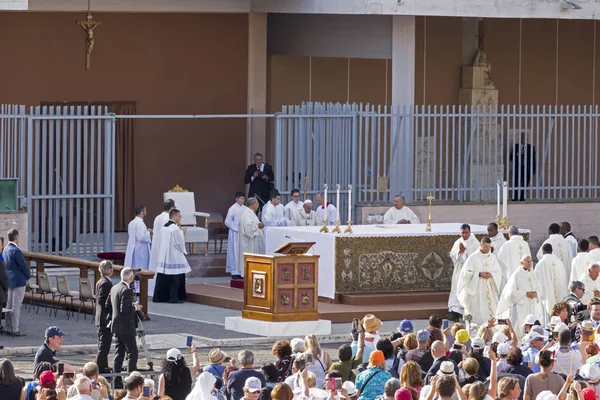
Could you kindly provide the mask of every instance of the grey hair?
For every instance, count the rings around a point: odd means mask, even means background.
[[[511,225],[509,228],[509,233],[512,235],[519,235],[519,230],[517,226]]]
[[[126,267],[122,269],[120,274],[122,282],[123,281],[127,281],[134,277],[134,270],[130,267]]]
[[[150,391],[150,396],[153,396],[155,393],[155,384],[153,380],[151,379],[145,379],[144,382],[144,386],[149,387]]]
[[[104,260],[99,263],[99,267],[98,267],[101,274],[101,275],[105,276],[109,274],[112,271],[113,267],[112,262],[108,260]]]
[[[247,203],[248,201],[248,206],[254,205],[253,204],[258,202],[258,200],[254,197],[249,197]]]
[[[77,390],[77,391],[80,395],[82,391],[91,391],[91,386],[92,384],[90,379],[84,376],[80,376],[75,380],[74,385]]]
[[[402,199],[403,202],[406,202],[405,197],[405,196],[398,194],[394,196],[394,198],[398,198],[398,197]]]
[[[385,382],[384,391],[385,396],[389,397],[393,397],[395,394],[397,390],[401,388],[401,383],[398,379],[394,378],[391,378]]]
[[[254,355],[252,351],[248,350],[243,350],[238,353],[238,362],[242,365],[254,364]]]
[[[574,292],[577,289],[584,289],[585,287],[584,283],[580,281],[572,281],[569,286],[569,288],[570,292]]]
[[[592,263],[588,268],[588,270],[590,270],[595,267],[595,266],[600,268],[600,264],[598,263]]]

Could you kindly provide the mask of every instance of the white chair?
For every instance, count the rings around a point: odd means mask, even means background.
[[[196,249],[195,247],[196,243],[205,243],[206,245],[204,254],[207,255],[208,251],[209,236],[208,231],[210,214],[196,211],[194,193],[185,190],[178,185],[171,190],[163,194],[163,200],[172,199],[174,200],[176,208],[180,210],[181,214],[181,227],[186,229],[185,242],[192,244],[192,253],[195,253]],[[204,227],[196,226],[198,216],[204,218]]]

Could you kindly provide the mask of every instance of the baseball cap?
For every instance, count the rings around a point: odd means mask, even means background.
[[[65,336],[65,333],[60,330],[57,326],[52,326],[48,328],[47,328],[45,332],[45,338],[47,339],[55,336],[59,336],[61,337]]]
[[[535,331],[531,331],[527,336],[526,334],[527,340],[527,345],[528,345],[534,340],[540,339],[544,340],[544,336]]]
[[[419,343],[423,343],[427,342],[430,338],[430,331],[424,329],[417,332],[417,339]]]
[[[369,363],[373,365],[381,365],[384,361],[385,363],[385,358],[383,352],[379,350],[376,350],[371,352],[369,359]]]
[[[550,320],[549,325],[552,327],[557,325],[561,323],[562,323],[562,321],[559,316],[552,316]]]
[[[533,332],[535,332],[545,337],[546,333],[543,327],[539,325],[535,325],[531,327],[530,333]]]
[[[485,345],[484,341],[480,338],[477,338],[472,341],[472,348],[475,350],[480,350],[484,349]]]
[[[401,321],[397,329],[399,333],[400,332],[405,334],[409,334],[414,332],[414,327],[411,321],[405,319]]]
[[[183,357],[182,356],[181,351],[175,348],[173,348],[169,350],[168,349],[166,357],[167,361],[172,362],[176,362]]]
[[[558,398],[559,397],[549,390],[545,390],[538,394],[536,400],[557,400]]]
[[[507,336],[503,333],[501,332],[497,332],[493,335],[492,342],[493,343],[497,343],[502,344],[500,343],[505,343],[509,340]]]
[[[256,392],[261,391],[262,387],[261,381],[256,377],[250,377],[245,381],[244,388],[245,388],[250,392]]]
[[[580,372],[581,377],[588,381],[592,383],[596,382],[600,380],[600,367],[594,364],[586,364],[581,367]]]
[[[539,319],[536,315],[532,314],[530,314],[526,316],[524,321],[522,325],[534,325]]]
[[[462,344],[466,343],[470,340],[470,336],[467,330],[465,329],[461,329],[456,332],[456,341],[457,341]]]
[[[506,343],[500,343],[497,348],[497,351],[499,355],[507,355],[511,347],[510,344]]]
[[[594,400],[596,399],[596,395],[595,391],[591,388],[587,388],[583,390],[582,390],[581,394],[582,393],[584,400]]]
[[[40,385],[41,387],[46,388],[53,387],[56,383],[54,373],[51,371],[45,371],[41,373],[39,379]]]
[[[554,326],[553,332],[559,332],[563,330],[568,330],[568,329],[567,325],[561,322]]]

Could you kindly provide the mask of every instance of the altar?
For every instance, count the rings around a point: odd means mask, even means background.
[[[460,223],[433,223],[430,232],[426,232],[426,224],[388,225],[363,225],[353,226],[353,234],[320,233],[321,226],[309,227],[269,227],[266,231],[266,254],[273,254],[275,249],[291,241],[312,241],[316,243],[308,254],[320,255],[318,290],[319,296],[334,299],[336,294],[365,293],[383,293],[417,291],[450,291],[453,266],[449,253],[453,244],[460,235]],[[479,238],[487,234],[487,225],[471,225],[471,232]],[[520,230],[527,241],[530,230]],[[341,226],[343,232],[346,226]]]

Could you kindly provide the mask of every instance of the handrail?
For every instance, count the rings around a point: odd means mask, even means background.
[[[88,278],[90,269],[94,273],[95,283],[100,279],[99,262],[46,254],[29,252],[23,252],[26,262],[31,270],[31,261],[35,262],[35,268],[37,272],[44,272],[45,264],[51,264],[65,267],[78,268],[80,271],[80,277]],[[154,278],[155,273],[147,270],[136,271],[136,274],[140,279],[140,304],[147,320],[149,319],[148,312],[148,280]],[[113,264],[113,270],[118,271],[123,270],[124,266],[117,265]]]

